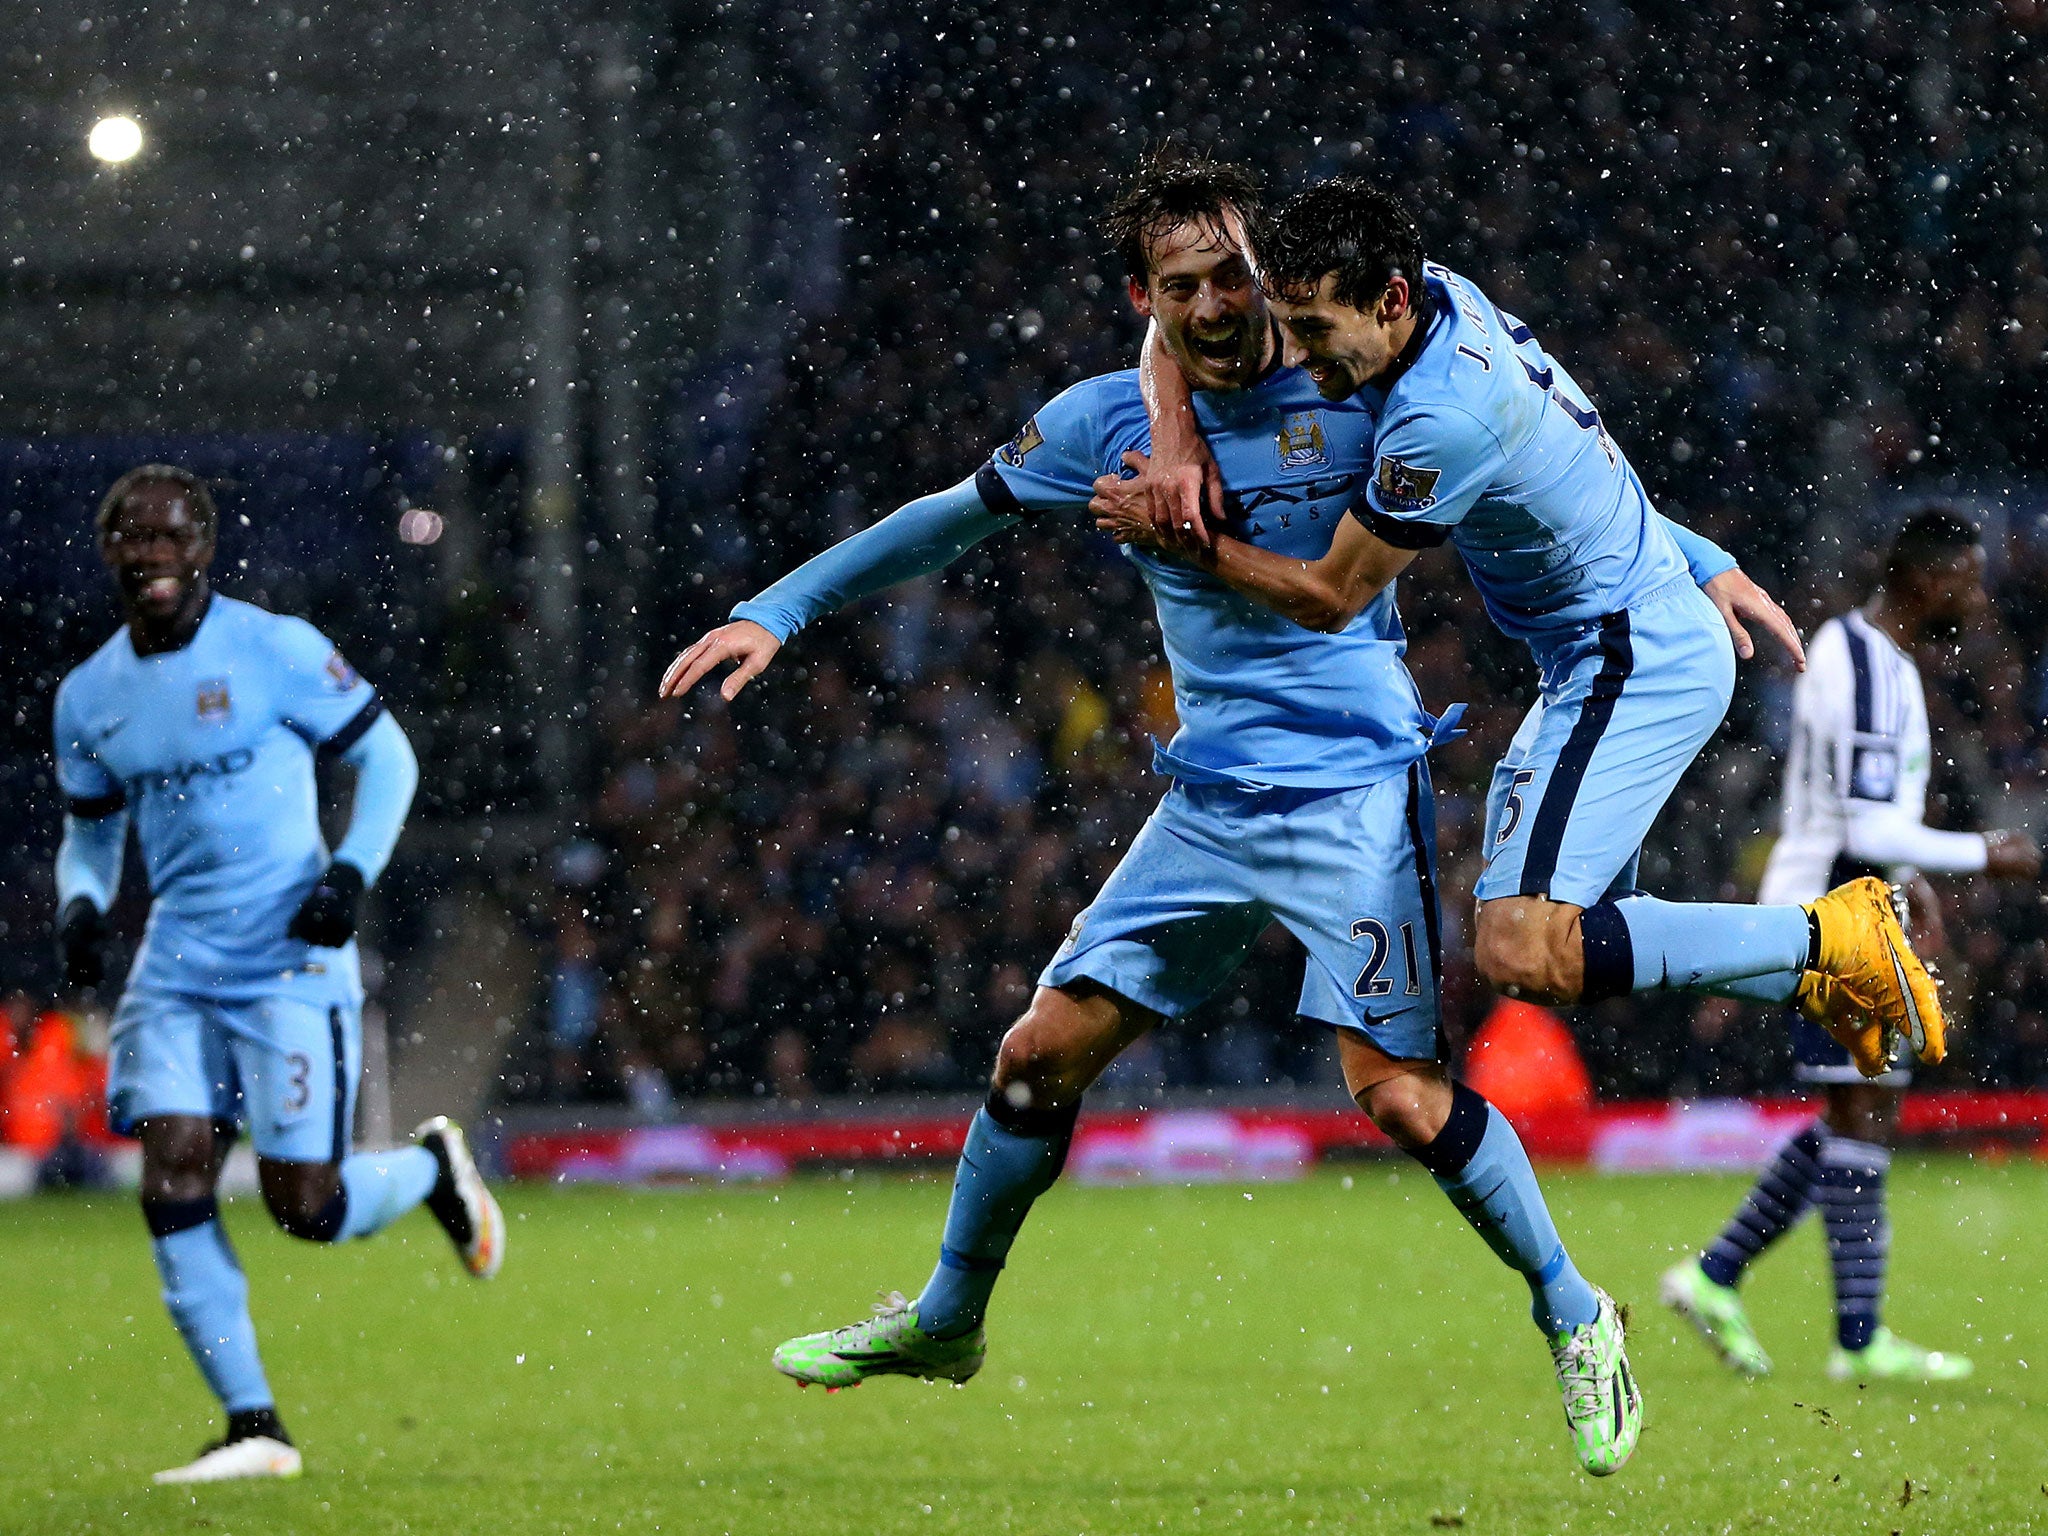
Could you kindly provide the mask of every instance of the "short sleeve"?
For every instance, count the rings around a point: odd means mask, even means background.
[[[991,513],[1028,519],[1050,510],[1083,507],[1092,499],[1094,480],[1104,473],[1104,432],[1097,389],[1090,383],[1067,390],[1044,406],[976,473],[975,486]]]
[[[59,689],[53,713],[53,735],[59,787],[65,798],[68,813],[92,819],[110,814],[126,805],[125,788],[87,746],[85,726],[79,714],[75,692],[68,682]]]
[[[373,688],[355,672],[335,647],[311,625],[296,618],[278,617],[271,628],[269,648],[274,669],[272,684],[279,714],[286,724],[313,745],[338,752],[348,750],[369,728],[383,711]]]
[[[1383,541],[1404,548],[1427,548],[1441,543],[1498,476],[1504,458],[1497,437],[1474,415],[1457,407],[1434,406],[1402,415],[1376,438],[1374,467],[1362,500],[1352,507],[1353,514]]]

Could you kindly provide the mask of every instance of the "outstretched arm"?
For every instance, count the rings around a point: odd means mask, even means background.
[[[729,661],[737,664],[720,689],[729,700],[769,663],[782,644],[813,619],[890,586],[941,569],[987,536],[1017,519],[990,511],[972,478],[942,492],[913,501],[868,528],[836,544],[733,610],[732,622],[711,631],[678,655],[661,681],[660,697],[680,697],[713,668]]]

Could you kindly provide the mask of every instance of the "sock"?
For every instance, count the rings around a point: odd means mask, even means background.
[[[143,1213],[152,1235],[152,1247],[168,1311],[204,1379],[230,1414],[274,1406],[258,1352],[253,1322],[247,1308],[247,1283],[220,1222],[214,1197],[185,1201],[143,1201]]]
[[[1890,1231],[1885,1204],[1885,1184],[1891,1155],[1885,1147],[1830,1134],[1821,1149],[1818,1195],[1835,1287],[1838,1343],[1845,1349],[1856,1350],[1867,1346],[1878,1325],[1888,1256]]]
[[[916,1303],[919,1328],[938,1338],[960,1336],[979,1326],[1007,1255],[1035,1199],[1053,1184],[1063,1167],[1078,1111],[1018,1109],[997,1089],[975,1116],[958,1165],[938,1263]]]
[[[1412,1152],[1502,1261],[1523,1275],[1532,1293],[1532,1317],[1547,1336],[1596,1320],[1598,1309],[1597,1295],[1572,1264],[1555,1228],[1523,1146],[1511,1125],[1479,1094],[1461,1082],[1453,1085],[1453,1106],[1445,1125],[1431,1143]]]
[[[1584,960],[1583,1002],[1591,1003],[1646,990],[1716,990],[1726,983],[1769,977],[1767,1002],[1789,998],[1806,966],[1810,945],[1808,913],[1797,905],[1766,906],[1720,903],[1673,903],[1638,893],[1587,907],[1581,919]]]
[[[346,1205],[336,1232],[336,1241],[372,1235],[424,1201],[437,1185],[441,1165],[425,1147],[413,1146],[380,1153],[356,1153],[342,1160],[340,1174]]]
[[[1773,1160],[1759,1176],[1725,1229],[1700,1258],[1701,1268],[1715,1284],[1736,1286],[1746,1266],[1802,1218],[1815,1199],[1820,1171],[1819,1154],[1828,1134],[1824,1122],[1817,1120],[1782,1144]]]
[[[231,1443],[250,1438],[267,1437],[288,1445],[293,1443],[273,1408],[267,1407],[230,1413],[227,1440]]]

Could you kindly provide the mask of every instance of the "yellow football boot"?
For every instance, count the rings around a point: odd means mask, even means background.
[[[1945,1054],[1945,1027],[1936,983],[1908,942],[1895,907],[1891,887],[1874,876],[1846,882],[1806,906],[1820,928],[1817,971],[1848,992],[1848,1000],[1822,998],[1818,1021],[1852,1053],[1860,1070],[1869,1076],[1883,1070],[1884,1036],[1893,1033],[1903,1037],[1923,1063],[1938,1063]],[[1835,1026],[1844,1016],[1861,1021],[1844,1033]],[[1798,999],[1805,1010],[1809,988],[1802,982]],[[1865,1044],[1874,1024],[1878,1036],[1874,1050]]]
[[[1818,971],[1805,971],[1792,1001],[1805,1017],[1824,1028],[1850,1055],[1853,1064],[1864,1077],[1877,1077],[1890,1070],[1898,1039],[1875,1020],[1871,1008],[1844,985]]]

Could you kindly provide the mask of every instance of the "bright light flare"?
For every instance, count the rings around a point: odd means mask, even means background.
[[[143,146],[143,134],[140,123],[124,114],[104,118],[95,123],[88,136],[88,149],[95,158],[107,164],[121,164],[133,158]]]
[[[433,510],[415,507],[405,511],[399,519],[398,536],[403,543],[414,545],[429,545],[435,543],[442,535],[445,526],[443,517]]]

